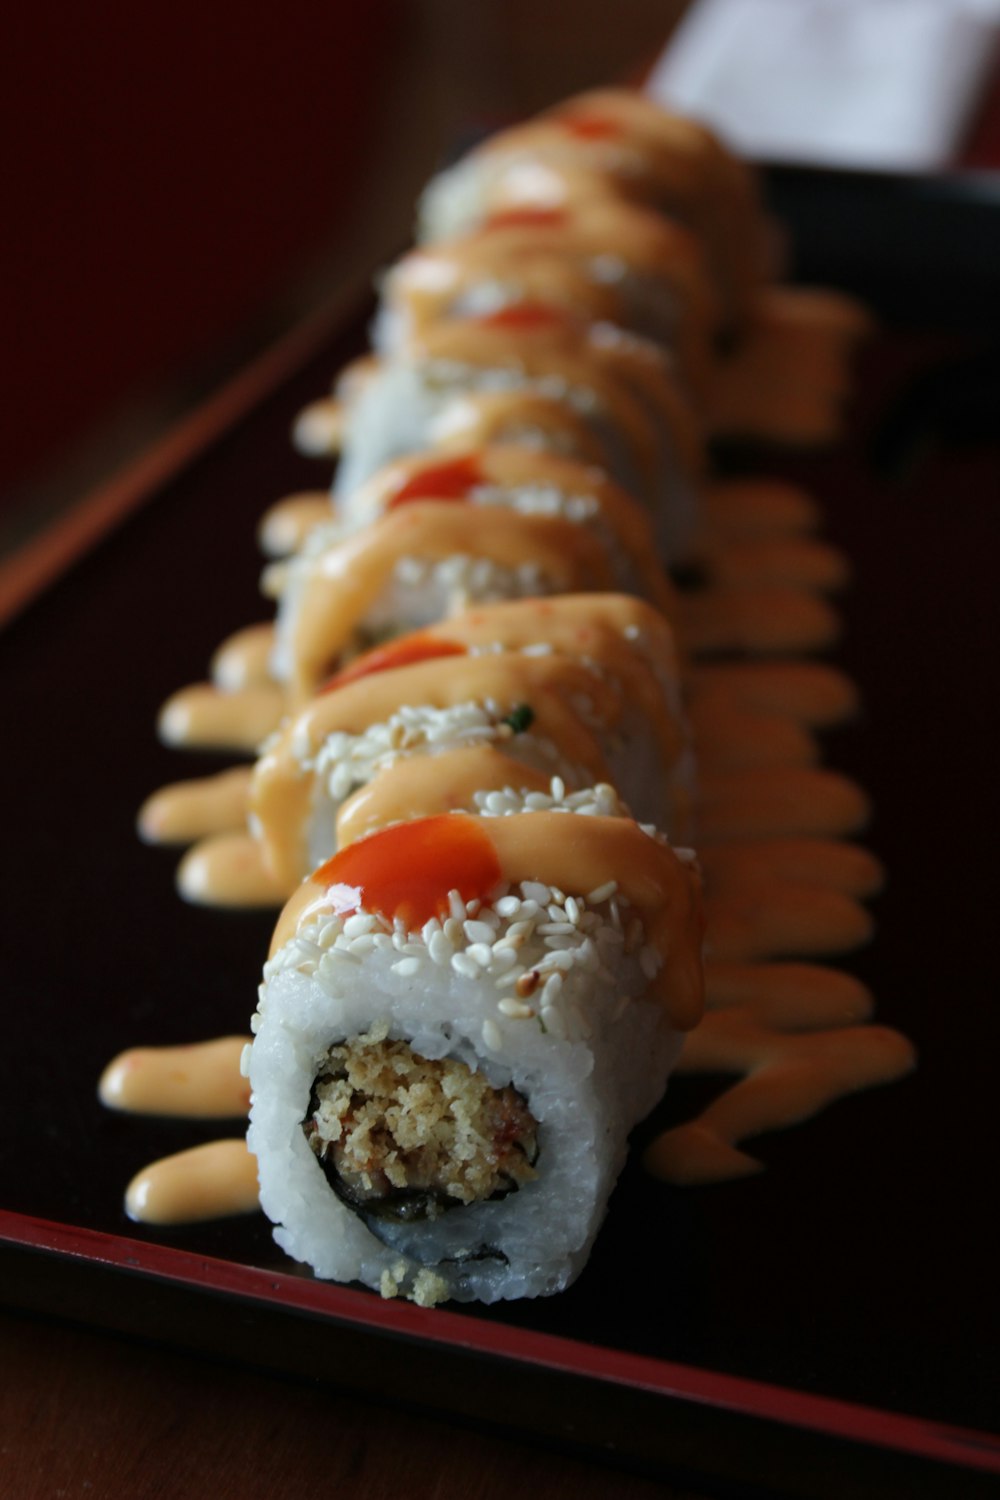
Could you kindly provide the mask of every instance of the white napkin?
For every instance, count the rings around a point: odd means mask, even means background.
[[[1000,0],[699,0],[688,13],[650,75],[646,90],[662,103],[711,124],[740,154],[770,160],[901,170],[929,170],[948,165],[991,64],[1000,30]]]

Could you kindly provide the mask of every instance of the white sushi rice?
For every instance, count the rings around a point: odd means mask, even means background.
[[[247,1064],[253,1094],[249,1145],[258,1157],[262,1205],[277,1227],[274,1235],[282,1248],[326,1278],[355,1282],[418,1301],[495,1300],[556,1292],[569,1283],[585,1262],[625,1155],[627,1133],[659,1098],[680,1046],[659,1005],[641,997],[662,959],[611,882],[597,892],[567,893],[533,881],[502,890],[489,907],[450,896],[450,914],[412,933],[368,913],[320,918],[292,939],[266,966]],[[537,1177],[506,1198],[481,1201],[421,1222],[378,1223],[378,1235],[334,1193],[302,1130],[314,1080],[331,1046],[374,1033],[407,1043],[420,1058],[458,1058],[497,1089],[510,1084],[521,1094],[538,1125]]]

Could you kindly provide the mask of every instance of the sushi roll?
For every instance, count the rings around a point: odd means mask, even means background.
[[[262,1205],[284,1250],[322,1276],[433,1304],[447,1299],[488,1301],[558,1292],[578,1274],[587,1257],[624,1159],[628,1132],[660,1097],[686,1030],[698,1022],[703,1002],[699,882],[693,864],[627,818],[509,810],[504,817],[451,813],[392,826],[346,847],[305,882],[286,907],[276,929],[245,1064],[252,1090],[249,1147],[257,1155]]]
[[[255,768],[250,798],[250,823],[272,877],[289,890],[339,845],[338,822],[345,799],[398,761],[412,763],[401,799],[413,814],[426,794],[419,763],[447,752],[478,750],[477,781],[466,772],[449,789],[449,808],[472,806],[468,799],[477,786],[535,791],[556,779],[571,791],[600,782],[614,785],[639,818],[685,834],[694,793],[693,759],[683,715],[670,630],[654,611],[631,599],[609,599],[603,611],[585,597],[496,606],[402,639],[355,662],[270,741]],[[501,760],[481,769],[486,751]]]

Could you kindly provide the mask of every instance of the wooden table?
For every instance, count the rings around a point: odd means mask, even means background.
[[[0,1318],[0,1492],[17,1500],[100,1499],[157,1500],[169,1496],[211,1495],[217,1500],[252,1500],[343,1493],[369,1500],[460,1496],[464,1500],[504,1500],[523,1493],[580,1500],[612,1495],[628,1500],[665,1496],[678,1500],[693,1493],[504,1436],[481,1432],[348,1398],[321,1385],[274,1378],[244,1367],[222,1364],[69,1325],[2,1314]]]

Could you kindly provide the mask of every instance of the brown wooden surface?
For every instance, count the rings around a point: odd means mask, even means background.
[[[140,1500],[211,1495],[216,1500],[244,1500],[348,1494],[355,1500],[418,1500],[456,1496],[471,1500],[505,1500],[525,1494],[586,1500],[611,1495],[626,1500],[693,1500],[691,1492],[560,1453],[344,1397],[324,1387],[288,1381],[67,1325],[2,1314],[0,1318],[0,1494],[23,1500],[130,1498]]]

